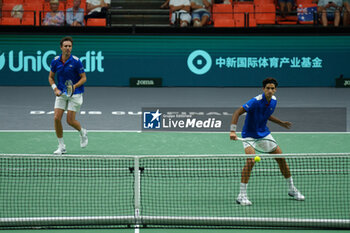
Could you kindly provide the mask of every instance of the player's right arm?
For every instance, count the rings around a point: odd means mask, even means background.
[[[53,90],[56,96],[60,96],[61,94],[61,92],[57,87],[55,83],[54,76],[55,78],[55,73],[51,71],[50,71],[48,80],[50,84],[50,85],[52,88],[54,84],[55,85],[55,89],[54,87]]]
[[[246,111],[241,105],[241,107],[237,109],[234,113],[232,117],[230,129],[230,139],[233,140],[237,140],[236,130],[237,126],[237,123],[239,118],[242,114],[246,112]]]

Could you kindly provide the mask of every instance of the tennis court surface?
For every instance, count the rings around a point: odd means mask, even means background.
[[[65,139],[68,152],[66,156],[56,156],[50,155],[57,145],[54,132],[4,132],[0,132],[1,163],[0,196],[0,225],[8,229],[14,226],[46,227],[66,226],[125,227],[114,232],[133,232],[136,225],[140,227],[139,232],[156,232],[165,229],[154,229],[154,227],[213,227],[218,228],[233,227],[258,227],[260,231],[266,227],[341,228],[350,229],[350,203],[349,199],[350,183],[350,155],[344,152],[350,151],[350,145],[344,142],[350,141],[350,133],[273,133],[284,152],[297,188],[305,195],[306,201],[296,201],[287,195],[287,187],[273,156],[262,156],[262,161],[254,166],[247,194],[252,202],[253,206],[241,206],[234,203],[239,191],[241,171],[246,159],[241,143],[230,141],[227,133],[118,132],[89,132],[89,146],[85,149],[79,148],[79,137],[77,132],[65,132]],[[216,232],[211,229],[170,229],[165,232]],[[231,229],[216,229],[221,233]]]

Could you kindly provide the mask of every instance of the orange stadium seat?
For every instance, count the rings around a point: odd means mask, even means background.
[[[275,4],[275,0],[254,0],[254,5],[269,4]]]
[[[247,26],[252,27],[256,27],[256,22],[255,17],[254,6],[255,5],[251,4],[234,3],[233,8],[235,24],[236,27],[243,27]],[[245,25],[246,17],[246,15],[250,17],[247,18],[247,22],[249,22],[249,25]]]
[[[24,3],[23,2],[23,0],[2,0],[2,3],[5,4],[12,4],[16,5]]]
[[[214,27],[233,27],[235,26],[233,16],[233,9],[231,4],[214,4],[212,8],[212,15],[214,23]]]
[[[90,26],[104,26],[105,28],[106,24],[106,19],[104,18],[90,18],[87,20],[87,24],[85,25]]]
[[[298,7],[301,3],[303,5],[306,4],[316,4],[312,2],[315,0],[296,0],[296,4]]]
[[[15,3],[3,3],[2,10],[2,17],[11,17],[11,13],[14,6],[19,5]]]
[[[32,3],[24,3],[23,5],[25,12],[23,17],[33,17],[34,19],[34,11],[35,13],[35,24],[38,25],[39,25],[40,17],[40,13],[43,9],[43,4],[39,2],[34,2]]]
[[[34,26],[34,17],[26,17],[22,18],[22,22],[21,20],[22,25],[25,25]]]
[[[43,6],[45,2],[45,0],[24,0],[22,1],[26,4],[41,4]]]
[[[275,4],[257,4],[259,5],[255,5],[255,11],[256,23],[259,24],[276,24],[276,9]]]
[[[1,20],[1,24],[4,25],[19,25],[21,24],[21,20],[19,18],[7,17],[2,17]]]

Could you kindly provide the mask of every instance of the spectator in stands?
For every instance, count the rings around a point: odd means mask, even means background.
[[[179,19],[180,26],[183,27],[188,27],[191,21],[191,16],[189,12],[190,12],[191,5],[189,0],[170,0],[169,5],[170,5],[170,9],[172,12],[171,18],[171,22],[172,24],[176,24]]]
[[[201,27],[207,25],[207,22],[208,24],[210,18],[211,4],[211,0],[191,0],[192,18],[194,28],[195,27]]]
[[[334,26],[337,27],[339,26],[340,20],[341,15],[340,14],[341,8],[343,4],[342,0],[319,0],[318,5],[318,13],[322,14],[321,15],[321,22],[323,26],[328,26],[328,21],[334,21]]]
[[[279,6],[280,4],[281,17],[283,17],[284,19],[285,16],[290,14],[292,10],[294,3],[294,1],[292,0],[278,0]]]
[[[161,6],[160,8],[165,9],[165,8],[169,8],[169,4],[170,0],[166,0]]]
[[[350,22],[349,23],[350,19],[350,0],[343,0],[343,24],[344,26],[348,26]]]
[[[64,12],[60,11],[58,11],[59,5],[59,0],[50,0],[50,7],[51,11],[46,13],[43,23],[43,25],[50,26],[63,26],[64,24],[65,19]]]
[[[80,8],[81,0],[74,0],[73,3],[73,7],[66,10],[66,21],[67,25],[74,26],[84,26],[84,9]]]
[[[88,15],[85,16],[85,20],[88,20],[88,18],[107,18],[108,9],[110,8],[111,0],[86,0],[87,6],[87,11]]]

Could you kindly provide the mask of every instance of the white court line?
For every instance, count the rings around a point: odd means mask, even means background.
[[[130,133],[142,133],[140,132],[147,133],[162,133],[166,132],[167,133],[188,133],[207,134],[205,133],[219,134],[223,133],[225,134],[229,133],[229,131],[225,132],[211,132],[191,131],[150,131],[146,130],[142,131],[138,130],[89,130],[88,128],[88,132],[107,133],[111,132]],[[350,134],[350,132],[281,132],[275,131],[271,133],[274,135],[275,134]],[[8,133],[15,132],[55,132],[55,130],[51,129],[53,130],[0,130],[0,132],[10,132]],[[76,132],[76,130],[63,130],[66,132]],[[240,133],[242,132],[238,132],[236,133]]]

